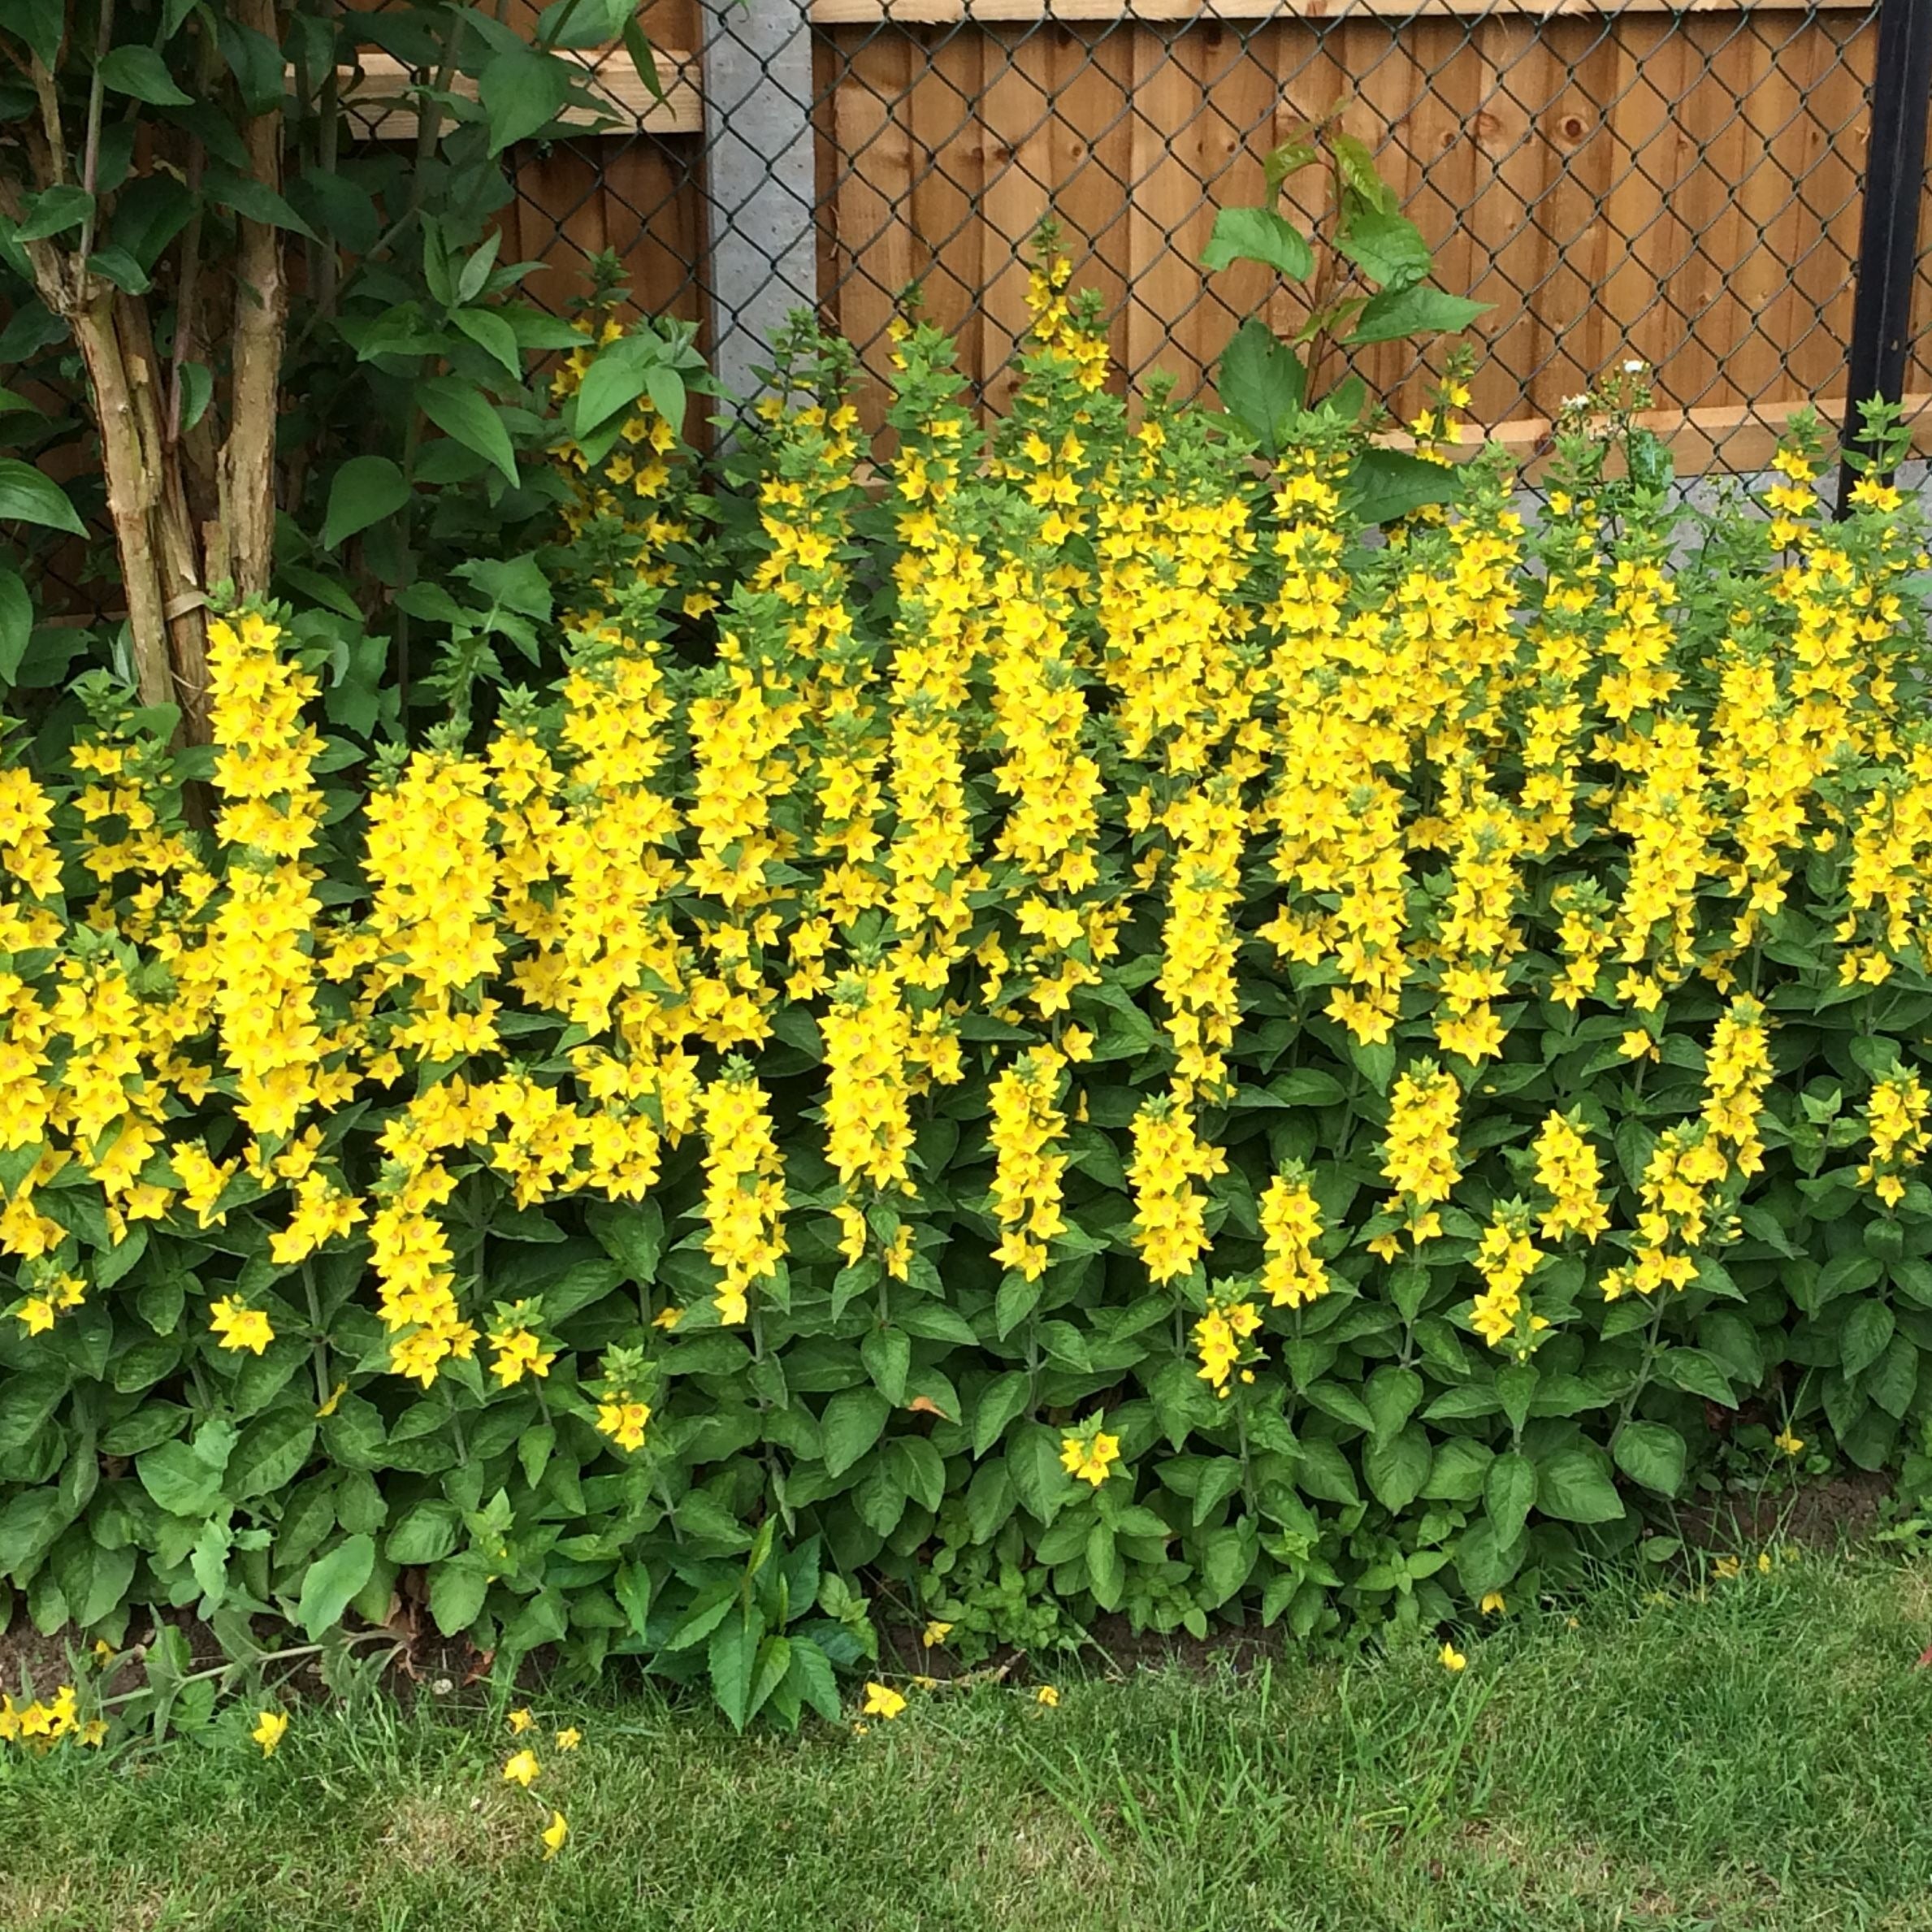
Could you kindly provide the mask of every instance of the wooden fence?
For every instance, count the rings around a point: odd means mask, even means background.
[[[1740,0],[1612,0],[1602,6],[1475,0],[809,0],[811,120],[817,292],[823,315],[878,370],[895,291],[915,279],[997,407],[1002,367],[1023,319],[1021,250],[1044,215],[1059,222],[1081,279],[1106,297],[1121,381],[1166,368],[1188,389],[1202,385],[1237,318],[1265,300],[1284,323],[1295,312],[1255,271],[1208,277],[1198,263],[1217,207],[1261,198],[1263,156],[1297,123],[1339,101],[1436,248],[1441,285],[1496,305],[1478,326],[1477,418],[1532,447],[1562,400],[1623,358],[1644,358],[1687,466],[1755,464],[1790,409],[1809,401],[1842,408],[1876,31],[1870,0],[1823,0],[1801,9]],[[652,101],[617,51],[600,66],[621,121],[615,131],[520,153],[511,243],[543,267],[535,285],[554,301],[576,291],[590,253],[615,249],[640,306],[720,323],[707,304],[716,222],[708,214],[704,50],[733,28],[721,0],[652,0],[643,16],[667,88]],[[1406,414],[1419,406],[1425,375],[1401,344],[1370,351],[1365,370]],[[365,86],[371,132],[400,132],[404,117]],[[1907,388],[1932,392],[1932,356],[1921,336]],[[1914,325],[1932,315],[1932,279],[1920,276]]]

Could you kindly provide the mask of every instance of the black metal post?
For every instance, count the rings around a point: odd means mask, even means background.
[[[1848,380],[1843,448],[1856,448],[1861,424],[1859,405],[1878,396],[1896,403],[1902,396],[1918,245],[1919,211],[1925,180],[1928,110],[1932,102],[1932,0],[1881,0],[1860,247],[1848,362]],[[1855,474],[1848,463],[1840,469],[1839,513],[1844,515]]]

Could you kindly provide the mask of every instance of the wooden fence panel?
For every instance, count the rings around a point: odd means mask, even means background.
[[[1715,6],[1678,14],[1644,7],[1550,16],[1451,11],[1397,21],[1357,5],[1339,22],[1224,4],[1213,19],[1082,23],[1018,21],[1024,0],[975,6],[971,23],[947,25],[945,0],[910,0],[934,24],[908,26],[904,0],[892,18],[830,27],[833,125],[864,135],[835,155],[827,207],[828,315],[879,369],[890,289],[921,275],[976,379],[996,370],[1020,322],[1016,252],[1046,215],[1061,224],[1081,279],[1102,292],[1123,379],[1165,368],[1187,389],[1202,384],[1237,319],[1264,294],[1258,271],[1207,278],[1198,262],[1217,206],[1260,199],[1262,158],[1294,120],[1346,101],[1343,125],[1379,148],[1385,171],[1436,249],[1441,284],[1496,305],[1474,331],[1480,351],[1475,413],[1489,422],[1545,417],[1608,366],[1631,356],[1653,364],[1660,398],[1683,409],[1772,413],[1840,384],[1850,317],[1873,34],[1869,7]],[[1420,406],[1428,373],[1403,344],[1367,354],[1366,370],[1406,414]],[[865,0],[818,0],[818,16],[856,16]]]

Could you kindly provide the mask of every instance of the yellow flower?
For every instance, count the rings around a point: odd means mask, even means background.
[[[232,1297],[223,1297],[213,1303],[210,1311],[210,1328],[219,1338],[219,1345],[224,1349],[250,1351],[259,1357],[275,1336],[267,1316],[262,1311],[247,1307]]]
[[[252,1739],[259,1745],[265,1758],[273,1756],[288,1726],[289,1718],[286,1713],[273,1709],[264,1709],[259,1713],[257,1724],[249,1735]]]
[[[513,1735],[521,1735],[532,1728],[535,1722],[534,1716],[527,1707],[512,1710],[507,1713],[508,1726]]]
[[[1734,1554],[1718,1557],[1713,1566],[1713,1575],[1722,1581],[1735,1579],[1741,1574],[1741,1560]]]
[[[943,1644],[955,1627],[951,1622],[934,1619],[928,1621],[922,1633],[921,1641],[924,1648],[931,1648]]]
[[[1506,1607],[1505,1597],[1501,1592],[1492,1591],[1483,1595],[1479,1607],[1481,1614],[1486,1615],[1500,1615],[1505,1613]]]
[[[1457,1649],[1452,1643],[1445,1641],[1439,1652],[1439,1661],[1444,1668],[1452,1673],[1459,1673],[1465,1670],[1468,1661],[1466,1656]]]
[[[1060,1694],[1057,1687],[1050,1684],[1043,1684],[1036,1691],[1036,1700],[1039,1705],[1050,1708],[1057,1708],[1061,1701]]]
[[[546,1861],[554,1858],[564,1846],[569,1834],[569,1828],[565,1818],[561,1812],[553,1810],[550,1822],[539,1835],[545,1848],[544,1856]]]
[[[504,1780],[516,1783],[527,1790],[539,1774],[540,1765],[533,1751],[525,1748],[515,1753],[506,1761],[502,1771]]]
[[[1773,1445],[1787,1458],[1796,1458],[1806,1446],[1804,1440],[1796,1434],[1787,1424],[1773,1440]]]
[[[561,1752],[571,1752],[578,1748],[582,1742],[582,1733],[577,1727],[570,1726],[557,1731],[555,1735],[555,1747]]]
[[[1061,1462],[1067,1472],[1098,1488],[1107,1480],[1112,1464],[1119,1459],[1120,1452],[1119,1437],[1095,1430],[1091,1436],[1068,1435],[1063,1438]]]
[[[905,1710],[907,1701],[903,1694],[883,1684],[869,1681],[864,1687],[864,1715],[890,1720],[895,1719]]]

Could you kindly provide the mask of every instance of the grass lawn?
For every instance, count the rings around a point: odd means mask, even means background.
[[[1012,1687],[914,1696],[905,1716],[864,1730],[735,1739],[717,1722],[635,1692],[534,1701],[543,1774],[528,1796],[500,1777],[511,1742],[501,1715],[298,1709],[278,1754],[265,1763],[233,1710],[206,1738],[101,1758],[72,1749],[0,1764],[0,1925],[7,1932],[514,1932],[751,1931],[752,1928],[1174,1932],[1333,1928],[1381,1932],[1932,1928],[1932,1672],[1916,1666],[1932,1631],[1932,1568],[1808,1557],[1657,1602],[1614,1579],[1576,1612],[1507,1618],[1464,1641],[1468,1667],[1454,1675],[1427,1648],[1348,1666],[1276,1663],[1243,1676],[1164,1668],[1109,1682],[1099,1664],[1062,1675],[1058,1709]],[[555,1862],[542,1861],[543,1796],[566,1811],[572,1835]],[[574,1722],[585,1741],[559,1755],[551,1731]]]

